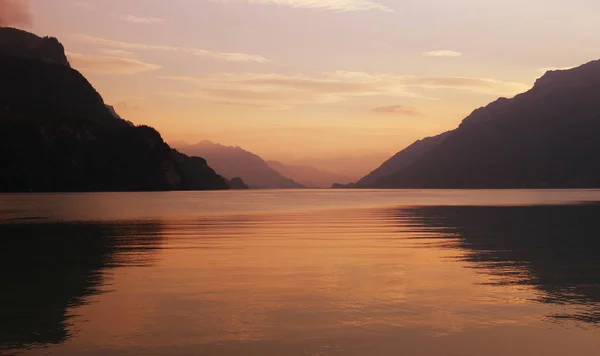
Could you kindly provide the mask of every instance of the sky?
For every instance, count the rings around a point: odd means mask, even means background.
[[[74,68],[82,72],[110,105],[114,105],[121,116],[138,124],[152,125],[170,142],[185,141],[192,143],[206,139],[229,145],[239,145],[266,158],[287,162],[316,161],[335,167],[335,161],[351,166],[372,166],[418,139],[455,128],[470,112],[502,96],[509,97],[529,89],[544,70],[572,67],[600,58],[600,0],[173,0],[0,0],[0,22],[60,39]]]

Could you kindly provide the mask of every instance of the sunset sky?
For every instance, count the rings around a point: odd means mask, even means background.
[[[3,0],[23,5],[19,8],[3,8],[0,20],[42,35],[57,36],[66,47],[71,64],[88,78],[109,104],[114,104],[120,114],[134,123],[154,125],[168,141],[184,140],[190,142],[206,139],[229,145],[239,145],[266,158],[287,161],[313,157],[382,157],[400,150],[416,139],[454,128],[472,110],[502,96],[510,96],[528,89],[545,68],[569,68],[600,57],[600,1],[592,0],[240,0]]]

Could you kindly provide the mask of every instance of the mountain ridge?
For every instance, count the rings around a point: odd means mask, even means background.
[[[183,152],[192,155],[199,155],[206,158],[207,162],[220,174],[229,179],[236,177],[241,178],[246,185],[251,188],[266,189],[288,189],[305,188],[305,186],[289,178],[284,176],[269,166],[265,160],[259,156],[238,146],[227,146],[207,140],[203,140],[195,144],[176,147]]]
[[[83,75],[71,67],[66,59],[63,46],[56,39],[42,38],[24,31],[0,27],[0,103],[0,191],[17,192],[198,190],[211,189],[229,189],[227,182],[210,168],[202,158],[186,156],[170,148],[155,129],[148,126],[135,126],[119,117],[104,101],[101,96]]]
[[[600,150],[600,144],[596,138],[600,130],[600,59],[569,70],[549,71],[536,81],[531,89],[510,99],[501,98],[473,111],[444,140],[406,167],[401,167],[395,172],[361,187],[390,188],[587,188],[600,187],[600,157],[595,156]]]

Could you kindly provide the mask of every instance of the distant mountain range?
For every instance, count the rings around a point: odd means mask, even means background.
[[[189,146],[178,141],[176,148],[180,151],[190,155],[195,155],[205,157],[209,165],[213,167],[218,173],[229,179],[236,177],[241,178],[250,188],[261,189],[279,189],[304,188],[305,186],[291,179],[284,176],[279,172],[271,167],[268,163],[259,156],[255,154],[238,147],[223,145],[206,140]]]
[[[54,38],[42,38],[28,32],[0,26],[0,191],[19,192],[94,191],[128,191],[229,189],[227,181],[212,170],[203,158],[186,156],[170,148],[163,140],[157,131],[147,126],[136,126],[121,119],[112,107],[107,107],[99,94],[83,76],[69,65],[62,45]]]
[[[346,184],[352,181],[351,177],[346,176],[321,170],[311,166],[301,165],[288,165],[278,161],[267,161],[270,167],[274,169],[278,172],[287,177],[289,177],[307,187],[314,188],[329,188],[335,183],[342,183]]]
[[[351,178],[350,181],[356,182],[361,177],[375,169],[382,162],[389,158],[390,154],[389,152],[370,153],[357,151],[354,153],[350,153],[333,155],[329,154],[320,156],[316,154],[308,155],[301,157],[291,157],[283,159],[277,159],[287,165],[298,166],[306,166],[313,167],[321,171],[330,172]]]
[[[501,98],[485,107],[476,110],[463,121],[455,130],[417,142],[397,154],[377,169],[351,186],[362,188],[565,188],[600,188],[600,61],[594,61],[573,69],[548,72],[536,82],[532,89],[511,99]]]

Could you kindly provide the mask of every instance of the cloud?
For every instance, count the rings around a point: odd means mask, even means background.
[[[140,24],[158,24],[165,23],[165,20],[163,18],[151,17],[140,17],[132,15],[122,15],[116,14],[113,16],[122,21],[123,21]]]
[[[476,93],[492,95],[500,95],[505,96],[514,95],[529,90],[531,86],[523,83],[513,82],[506,82],[494,79],[486,78],[456,77],[433,77],[411,76],[402,76],[386,74],[371,74],[360,72],[337,71],[326,75],[333,78],[342,78],[355,82],[357,81],[391,89],[391,92],[396,93],[406,92],[411,93],[416,89],[448,89],[465,90]]]
[[[343,12],[370,11],[378,11],[391,12],[394,10],[383,4],[370,0],[211,0],[215,2],[226,3],[241,3],[265,5],[270,5],[285,6],[295,8],[312,9],[319,10]]]
[[[123,75],[142,73],[157,70],[163,68],[160,66],[128,58],[82,54],[78,53],[66,53],[69,61],[73,67],[79,70],[85,70],[99,73],[110,74],[125,74]]]
[[[0,0],[0,26],[10,26],[14,25],[21,26],[32,26],[32,18],[30,10],[30,0]]]
[[[390,106],[385,106],[374,108],[373,111],[377,113],[386,114],[396,114],[408,116],[415,116],[420,115],[414,109],[407,107],[403,105],[392,105]]]
[[[119,49],[102,48],[99,51],[104,54],[109,56],[118,57],[134,57],[136,56],[135,52]]]
[[[451,50],[438,50],[436,51],[432,51],[423,53],[423,55],[431,57],[458,57],[463,56],[463,53]]]
[[[262,56],[242,53],[228,52],[222,52],[184,47],[157,45],[151,45],[118,41],[106,39],[83,35],[72,35],[71,38],[77,41],[99,46],[127,50],[161,51],[166,52],[182,53],[220,60],[236,62],[243,62],[266,63],[270,61]]]
[[[193,98],[222,103],[222,102],[235,103],[239,105],[284,106],[288,108],[307,103],[335,103],[358,97],[386,96],[391,97],[406,97],[432,99],[433,97],[423,94],[423,90],[444,89],[454,89],[499,96],[513,95],[526,90],[531,87],[521,83],[503,82],[491,79],[479,78],[401,76],[386,74],[372,74],[357,72],[340,72],[325,73],[313,78],[301,75],[289,76],[274,74],[228,74],[198,77],[165,77],[165,79],[192,84],[192,91],[170,92],[165,94],[186,98]],[[399,113],[400,106],[394,109]]]
[[[504,93],[515,94],[528,90],[530,86],[522,83],[512,82],[505,82],[493,79],[485,78],[453,77],[429,77],[408,76],[404,77],[397,77],[397,80],[404,85],[433,89],[446,88],[462,89],[487,94],[500,94]]]

